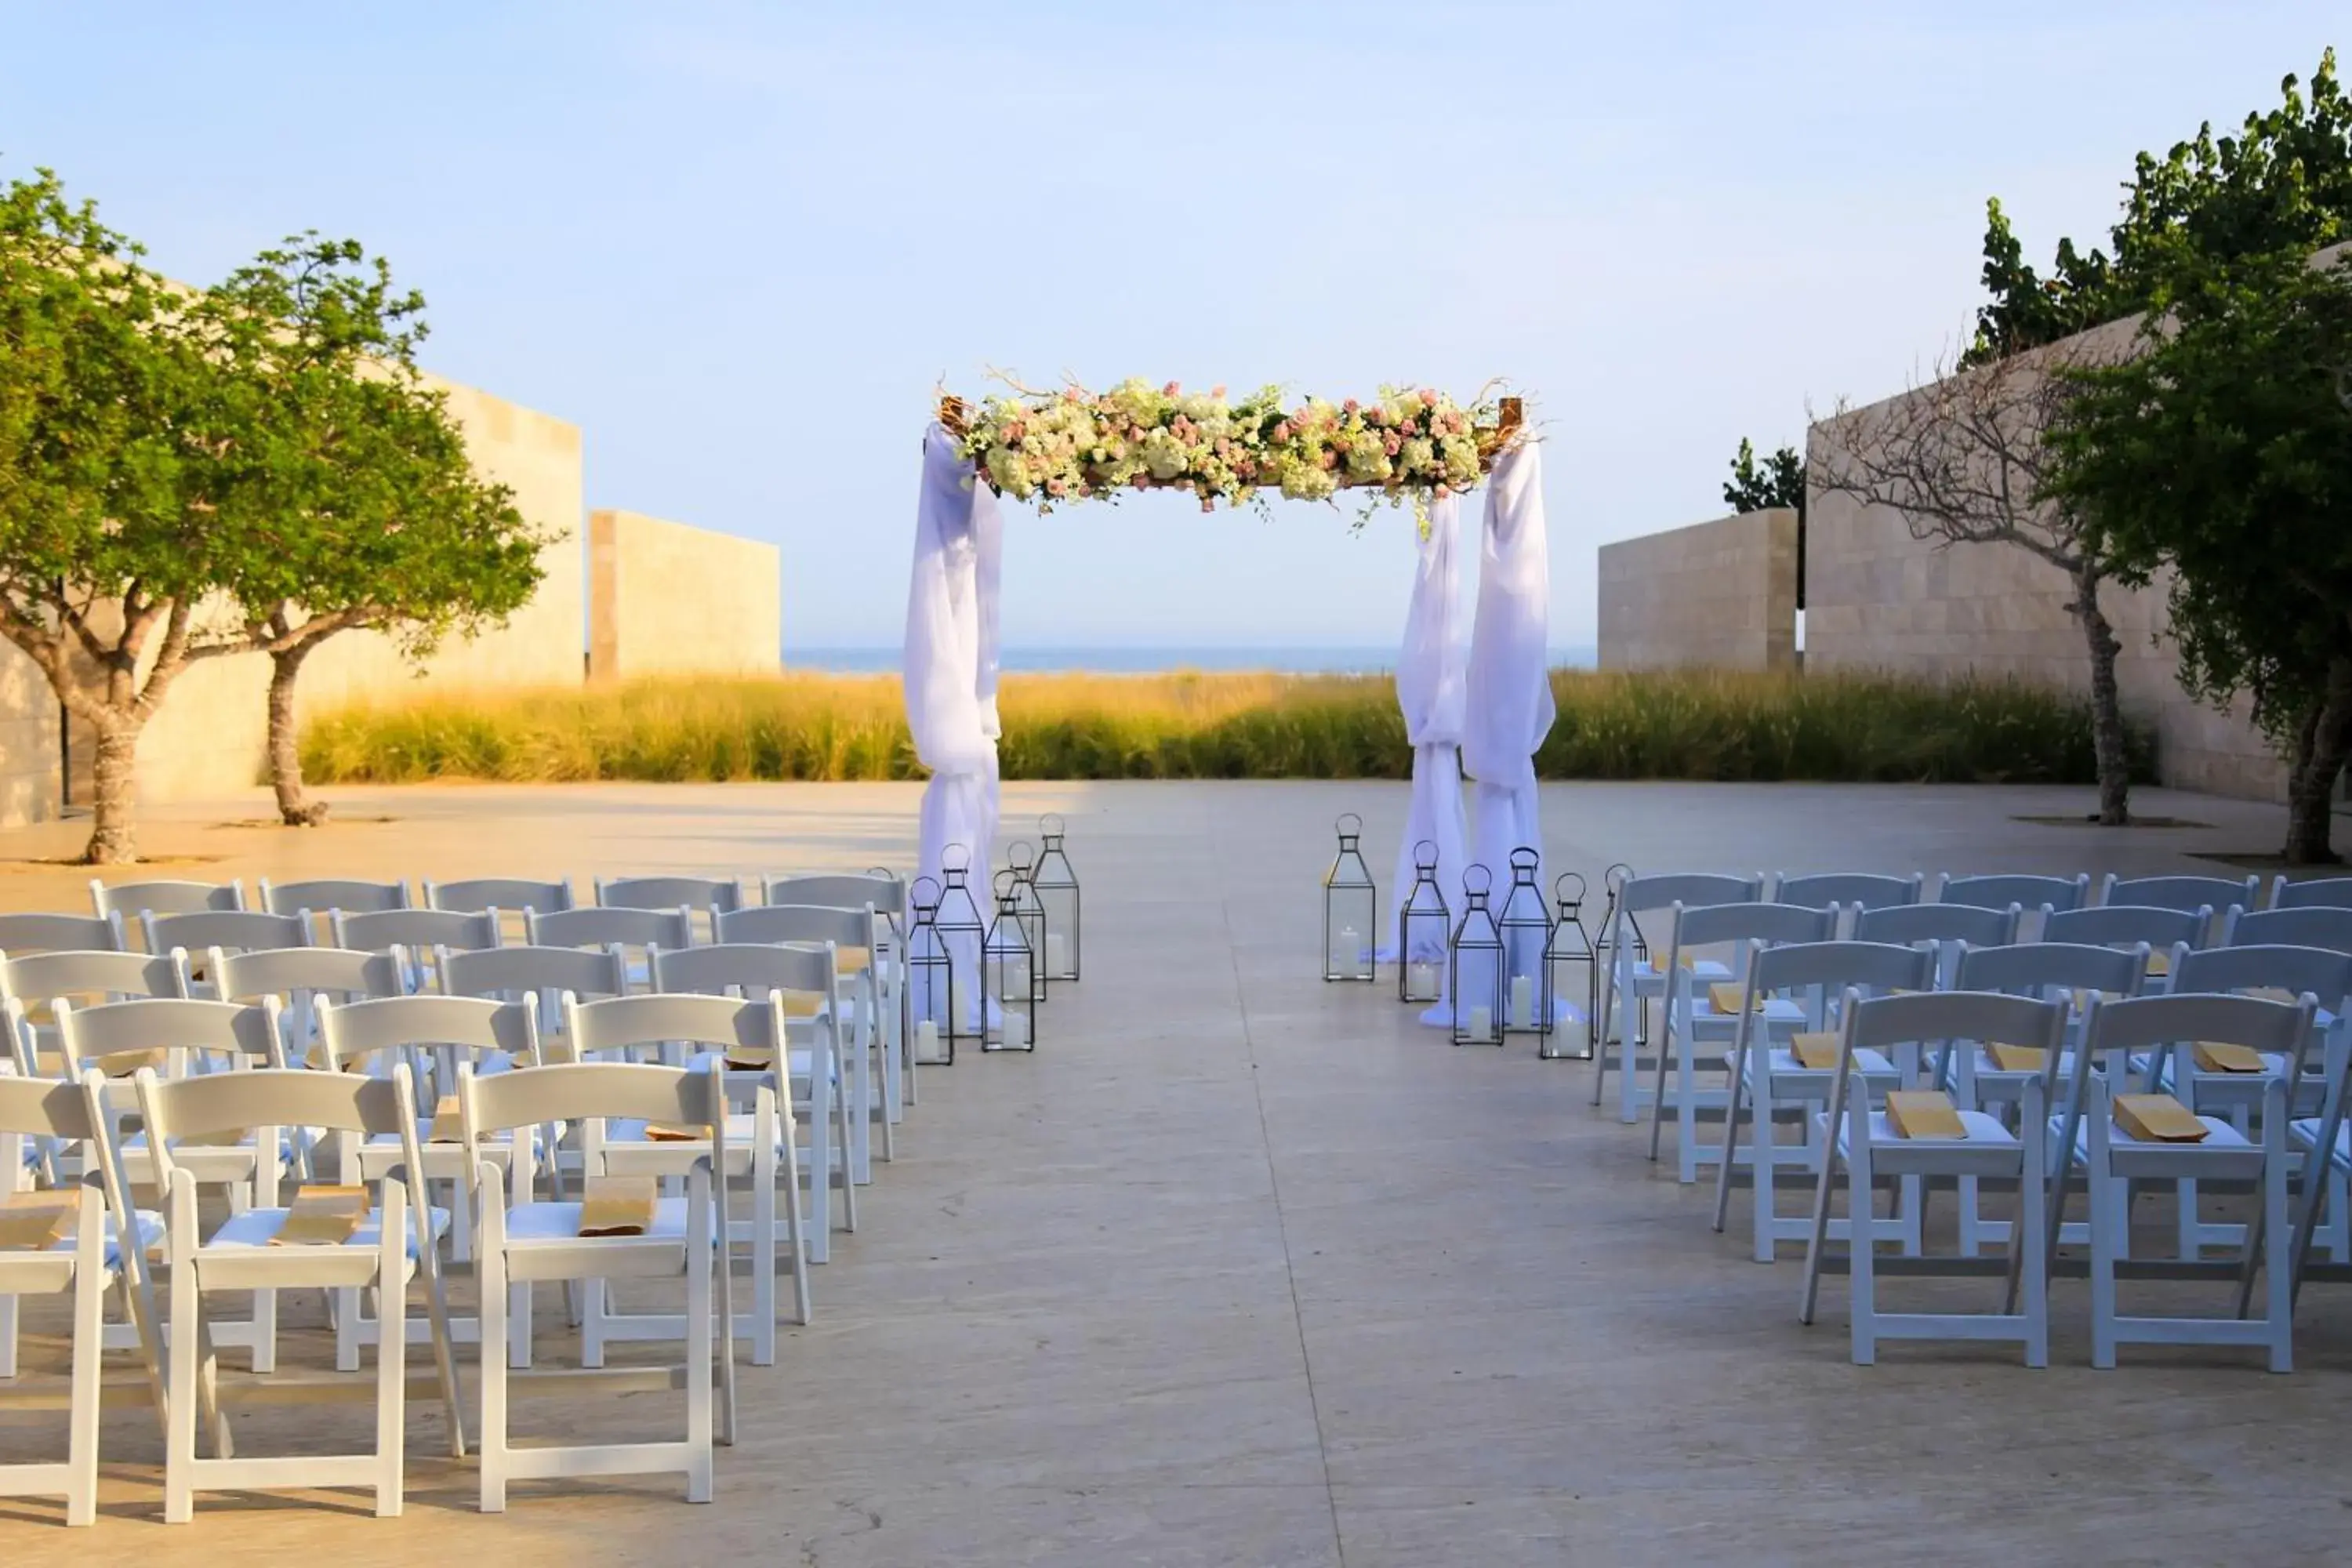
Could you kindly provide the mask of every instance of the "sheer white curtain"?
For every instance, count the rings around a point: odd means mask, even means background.
[[[1414,752],[1411,803],[1397,858],[1393,908],[1400,912],[1415,879],[1415,847],[1425,841],[1436,846],[1438,887],[1450,912],[1460,910],[1465,826],[1459,763],[1465,700],[1465,668],[1459,635],[1458,499],[1448,494],[1431,502],[1428,531],[1420,541],[1418,563],[1396,675],[1398,700]],[[1395,961],[1444,962],[1442,943],[1430,952],[1399,953],[1391,940],[1381,944]]]
[[[1510,852],[1520,846],[1543,850],[1533,756],[1556,719],[1548,668],[1549,561],[1538,443],[1526,441],[1500,458],[1491,474],[1486,493],[1480,579],[1469,667],[1463,754],[1465,770],[1475,780],[1474,860],[1487,867],[1494,882],[1493,907],[1498,913],[1511,880]],[[1538,886],[1545,886],[1541,865],[1538,866]]]
[[[990,912],[988,875],[997,810],[997,599],[1001,521],[993,493],[974,482],[971,466],[936,423],[927,432],[902,665],[906,712],[918,758],[930,773],[920,810],[918,874],[943,882],[940,859],[948,845],[961,845],[969,854],[973,896],[983,918]],[[959,968],[978,956],[958,954]]]

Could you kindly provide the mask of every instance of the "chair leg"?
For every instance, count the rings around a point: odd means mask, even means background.
[[[175,1258],[171,1269],[168,1374],[170,1389],[164,1491],[164,1516],[166,1523],[184,1523],[192,1521],[198,1395],[199,1360],[205,1354],[200,1339],[200,1293],[196,1286],[194,1262],[188,1258]],[[190,1225],[182,1235],[193,1235],[193,1195],[188,1197]]]
[[[14,1379],[18,1373],[19,1310],[17,1298],[12,1294],[0,1294],[0,1379]]]
[[[2045,1369],[2048,1363],[2048,1285],[2045,1228],[2047,1221],[2042,1179],[2043,1152],[2040,1140],[2028,1140],[2024,1151],[2016,1221],[2011,1228],[2011,1279],[2022,1285],[2026,1366]]]
[[[2093,1323],[2093,1366],[2105,1371],[2116,1365],[2117,1315],[2115,1231],[2116,1221],[2112,1195],[2105,1190],[2110,1184],[2095,1164],[2089,1175],[2089,1216],[2091,1249],[2089,1279]]]
[[[480,1286],[480,1337],[485,1352],[480,1359],[480,1408],[478,1423],[478,1453],[480,1511],[502,1514],[506,1506],[505,1462],[508,1442],[507,1403],[509,1361],[489,1351],[509,1334],[508,1314],[510,1297],[499,1249],[486,1237],[478,1255],[477,1267]]]
[[[1773,1098],[1769,1076],[1759,1080],[1751,1117],[1751,1170],[1753,1177],[1752,1203],[1754,1225],[1751,1255],[1756,1262],[1769,1264],[1775,1260],[1778,1237],[1777,1173],[1781,1158],[1773,1123],[1777,1102]]]
[[[96,1261],[102,1252],[94,1218],[84,1226],[88,1233],[79,1247],[74,1284],[74,1339],[72,1350],[67,1524],[84,1527],[96,1522],[105,1274]]]
[[[711,1223],[711,1184],[698,1170],[691,1181],[688,1205],[686,1338],[687,1437],[691,1450],[688,1478],[688,1501],[700,1503],[711,1501],[713,1493],[712,1415],[713,1379],[712,1270],[714,1252],[724,1261],[728,1248],[698,1244]]]
[[[1720,1146],[1713,1229],[1720,1234],[1727,1226],[1730,1184],[1745,1092],[1745,1079],[1749,1060],[1744,1033],[1735,1043],[1729,1066],[1724,1130]]]
[[[753,1289],[753,1364],[762,1366],[773,1365],[776,1353],[776,1275],[777,1269],[776,1175],[773,1152],[775,1142],[772,1128],[761,1131],[767,1150],[752,1164],[752,1217],[751,1255]]]
[[[2266,1132],[2267,1150],[2263,1180],[2263,1211],[2267,1234],[2263,1243],[2270,1372],[2277,1374],[2293,1371],[2293,1338],[2295,1230],[2288,1216],[2288,1183],[2283,1133],[2274,1129]],[[2280,1097],[2275,1108],[2277,1120],[2284,1121],[2286,1102]]]
[[[1675,1010],[1670,998],[1665,1006],[1664,1024],[1659,1037],[1652,1094],[1649,1159],[1654,1163],[1660,1155],[1662,1126],[1665,1110],[1670,1051],[1675,1056],[1674,1068],[1677,1074],[1677,1101],[1688,1101],[1687,1069],[1684,1048],[1687,1041],[1676,1032]]]
[[[608,1306],[607,1297],[608,1282],[601,1278],[593,1278],[582,1282],[583,1303],[583,1319],[580,1328],[582,1366],[588,1369],[603,1368],[605,1361],[604,1330]]]
[[[1815,1317],[1822,1257],[1829,1231],[1831,1191],[1838,1163],[1833,1139],[1822,1155],[1814,1198],[1811,1231],[1808,1240],[1800,1321],[1810,1326]],[[1850,1235],[1866,1236],[1866,1231],[1857,1232],[1850,1223]]]
[[[1876,1338],[1874,1302],[1874,1183],[1866,1139],[1858,1135],[1850,1140],[1852,1152],[1848,1161],[1851,1312],[1851,1359],[1855,1365],[1874,1365]]]
[[[380,1518],[398,1517],[403,1509],[404,1458],[404,1412],[406,1340],[406,1313],[397,1272],[382,1279],[378,1293],[377,1334],[378,1377],[376,1444],[379,1470],[375,1514]]]

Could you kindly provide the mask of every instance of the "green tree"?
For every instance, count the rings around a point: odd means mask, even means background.
[[[1997,199],[1989,202],[1982,278],[1990,300],[1979,309],[1975,339],[1964,363],[1982,363],[2147,310],[2168,268],[2184,253],[2224,257],[2315,251],[2352,236],[2352,102],[2338,82],[2335,52],[2325,51],[2305,94],[2295,75],[2284,78],[2280,106],[2248,115],[2238,136],[2214,137],[2210,121],[2160,159],[2144,151],[2137,156],[2122,215],[2108,235],[2112,251],[2079,251],[2071,239],[2061,239],[2049,277],[2023,260],[2023,250]]]
[[[2187,689],[2217,706],[2249,695],[2255,722],[2286,752],[2290,767],[2286,861],[2296,865],[2333,862],[2330,798],[2352,745],[2352,256],[2317,267],[2299,244],[2268,255],[2176,255],[2155,291],[2138,356],[2122,364],[2072,373],[2074,390],[2053,426],[2045,491],[2072,510],[2125,580],[2146,584],[2168,567],[2169,621]]]
[[[267,765],[282,820],[294,826],[325,821],[328,805],[305,798],[296,723],[296,684],[306,659],[331,637],[363,627],[393,634],[408,658],[423,658],[448,635],[471,636],[527,603],[543,575],[537,558],[543,538],[524,521],[506,488],[478,479],[444,395],[423,383],[413,356],[425,334],[421,295],[394,290],[389,266],[351,239],[323,239],[313,233],[289,238],[211,290],[193,312],[210,352],[268,391],[272,416],[268,445],[251,452],[247,476],[263,521],[228,565],[226,586],[242,609],[248,645],[269,657]]]
[[[237,472],[265,405],[257,389],[200,353],[184,330],[176,296],[140,263],[140,248],[100,221],[91,204],[72,204],[51,171],[0,187],[0,631],[42,671],[65,710],[92,733],[95,823],[83,858],[94,864],[134,860],[135,759],[142,731],[191,663],[245,646],[236,628],[218,626],[207,608],[249,517]]]
[[[1743,437],[1730,466],[1733,478],[1723,485],[1723,500],[1740,513],[1780,508],[1793,509],[1802,520],[1805,510],[1805,462],[1793,447],[1783,446],[1759,464],[1750,439]]]

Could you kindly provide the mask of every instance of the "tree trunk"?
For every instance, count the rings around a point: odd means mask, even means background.
[[[92,763],[94,828],[81,858],[90,865],[130,864],[138,859],[134,831],[136,752],[142,726],[138,721],[117,714],[93,725]]]
[[[326,822],[331,809],[328,802],[305,799],[295,709],[295,690],[298,673],[313,643],[302,642],[271,654],[272,670],[268,697],[268,770],[282,821],[291,826],[317,826]]]
[[[2116,661],[2121,646],[2098,600],[2099,570],[2087,563],[2074,569],[2076,596],[2070,608],[2083,629],[2090,657],[2095,756],[2099,793],[2099,825],[2114,826],[2127,826],[2130,758],[2116,674]]]
[[[2336,782],[2352,750],[2352,658],[2337,658],[2331,666],[2326,695],[2298,731],[2292,752],[2288,797],[2288,832],[2283,858],[2293,866],[2334,864],[2340,858],[2332,848],[2333,797]]]

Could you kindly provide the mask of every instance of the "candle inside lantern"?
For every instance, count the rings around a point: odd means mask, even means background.
[[[1589,1023],[1581,1013],[1571,1008],[1566,1009],[1559,1028],[1560,1041],[1558,1048],[1560,1053],[1568,1056],[1580,1058],[1590,1055]]]
[[[1049,931],[1045,937],[1046,973],[1050,978],[1063,977],[1068,973],[1066,937],[1062,932]]]
[[[1509,1026],[1516,1029],[1528,1029],[1534,1027],[1533,984],[1531,976],[1522,974],[1512,977],[1509,1000]]]
[[[1008,1009],[1002,1016],[1002,1034],[1003,1046],[1010,1048],[1024,1048],[1029,1043],[1028,1019],[1025,1013]]]
[[[1437,987],[1436,965],[1425,960],[1412,962],[1409,966],[1408,984],[1411,994],[1416,998],[1431,998],[1436,994]]]
[[[1491,1010],[1484,1005],[1473,1007],[1470,1017],[1469,1038],[1476,1042],[1486,1042],[1491,1039],[1493,1027]]]
[[[1030,964],[1024,959],[1007,966],[1003,994],[1001,1000],[1027,1002],[1034,994]]]
[[[1337,940],[1335,954],[1337,973],[1353,979],[1363,974],[1362,935],[1351,925],[1341,930]]]
[[[916,1056],[918,1060],[929,1061],[939,1058],[940,1036],[939,1025],[934,1021],[927,1018],[919,1022],[916,1034]]]

